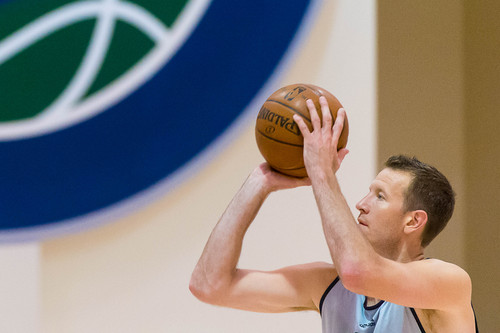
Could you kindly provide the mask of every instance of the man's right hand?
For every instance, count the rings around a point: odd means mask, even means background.
[[[270,167],[268,163],[264,162],[255,168],[249,177],[249,180],[258,179],[268,192],[268,193],[284,189],[290,189],[302,186],[307,186],[311,185],[310,179],[307,177],[303,178],[291,177],[280,173],[274,170]]]

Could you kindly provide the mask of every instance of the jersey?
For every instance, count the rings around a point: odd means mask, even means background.
[[[327,289],[323,295],[320,302],[320,310],[322,321],[322,329],[323,333],[382,333],[393,332],[418,333],[425,332],[414,309],[395,304],[389,302],[381,301],[373,306],[367,306],[365,296],[356,294],[346,289],[338,276]]]

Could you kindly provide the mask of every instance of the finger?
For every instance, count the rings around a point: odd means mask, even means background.
[[[311,119],[312,127],[313,127],[313,131],[316,129],[320,129],[321,127],[321,122],[319,117],[315,106],[312,100],[310,99],[309,98],[306,102],[307,107],[308,107]]]
[[[323,124],[323,129],[326,130],[331,130],[333,122],[332,118],[327,99],[323,96],[320,96],[319,100],[321,107],[322,116]]]
[[[308,136],[310,134],[309,129],[305,123],[304,119],[300,116],[296,114],[294,114],[293,117],[294,120],[297,125],[298,126],[301,133],[304,138]]]
[[[343,129],[344,121],[346,115],[345,110],[344,108],[340,108],[337,113],[337,118],[336,116],[335,122],[333,126],[333,135],[332,139],[336,142],[338,142],[338,141]]]

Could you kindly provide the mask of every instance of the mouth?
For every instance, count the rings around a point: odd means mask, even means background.
[[[367,225],[368,224],[364,223],[362,219],[360,218],[362,217],[358,217],[357,221],[358,225],[361,225],[366,227]]]

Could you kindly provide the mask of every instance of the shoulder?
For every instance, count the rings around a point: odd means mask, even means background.
[[[433,327],[438,331],[452,331],[471,332],[475,331],[475,317],[471,303],[472,285],[470,276],[464,269],[455,264],[436,259],[422,260],[422,264],[427,266],[438,278],[444,282],[439,289],[433,289],[432,294],[441,294],[440,299],[443,303],[439,310],[434,308],[420,309],[415,309],[419,318],[426,329]]]
[[[439,281],[445,282],[454,286],[464,292],[470,292],[471,288],[471,279],[468,273],[462,268],[456,264],[433,258],[413,262],[413,264],[418,265],[422,268],[422,271],[428,272],[427,276],[439,277]]]
[[[469,308],[471,303],[472,285],[471,279],[468,273],[462,268],[456,264],[437,259],[429,259],[420,261],[420,264],[427,266],[425,270],[431,273],[439,283],[441,292],[447,291],[450,301],[446,308],[453,310],[459,308]]]
[[[435,272],[445,277],[451,278],[455,281],[463,283],[469,285],[471,284],[471,280],[469,275],[464,269],[457,265],[452,263],[437,259],[432,258],[420,261],[421,264],[428,266],[428,269],[435,270]]]

